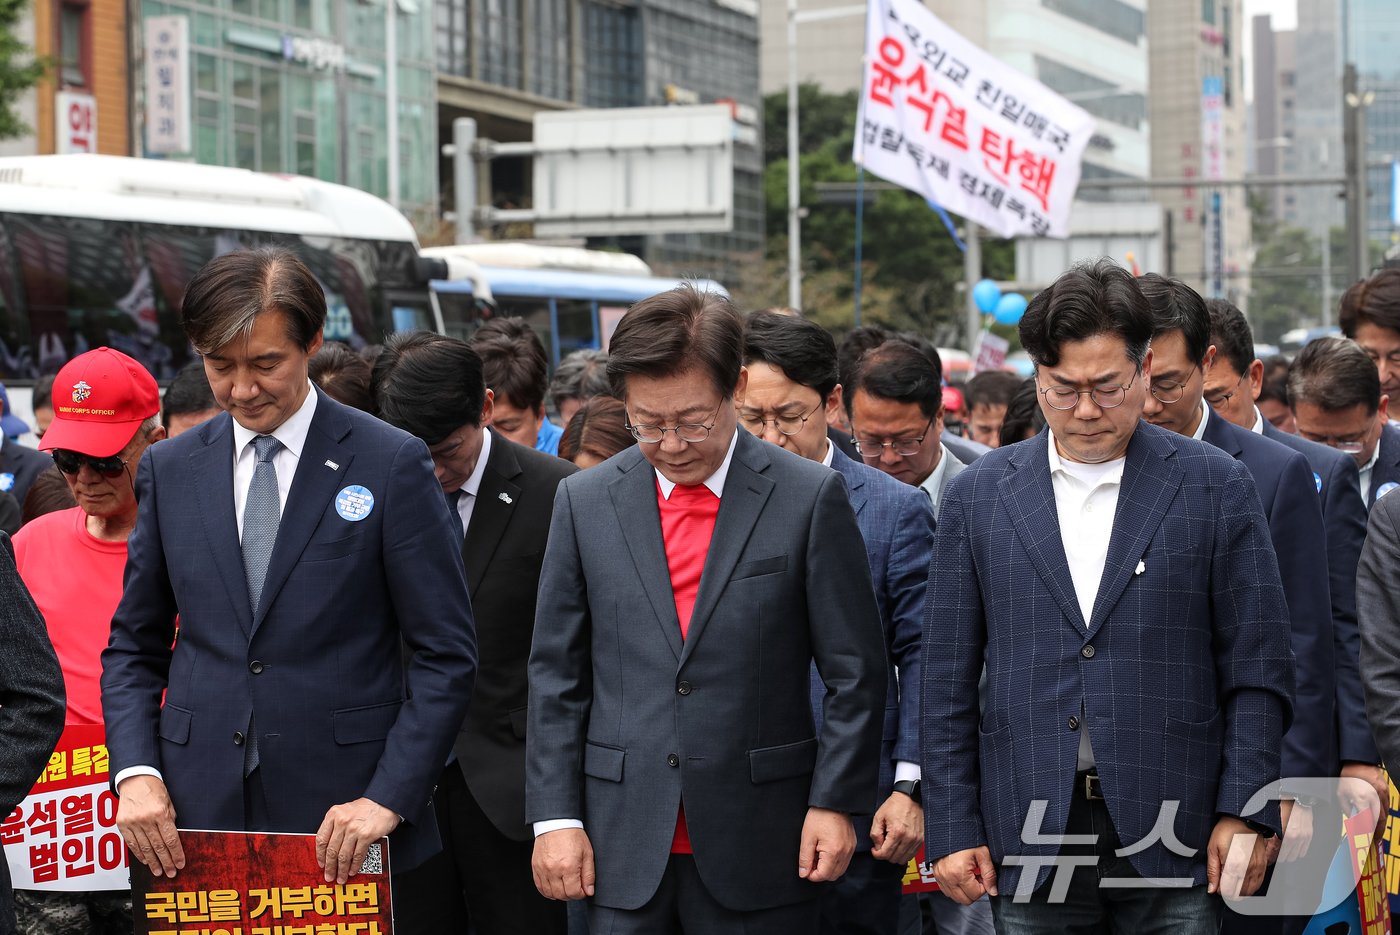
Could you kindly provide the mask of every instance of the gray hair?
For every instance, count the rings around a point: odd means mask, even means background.
[[[599,350],[583,349],[572,352],[563,359],[557,369],[548,389],[549,396],[556,406],[561,400],[574,399],[582,402],[600,395],[607,395],[611,392],[606,373],[607,354]]]
[[[1349,338],[1331,336],[1317,339],[1306,345],[1290,367],[1287,379],[1288,402],[1291,408],[1303,401],[1328,411],[1348,409],[1365,404],[1368,415],[1378,412],[1381,388],[1377,366],[1360,346]]]

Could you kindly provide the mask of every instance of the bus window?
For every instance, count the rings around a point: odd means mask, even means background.
[[[593,302],[585,300],[572,300],[560,299],[556,301],[559,334],[559,354],[561,358],[578,349],[597,347],[593,323]]]

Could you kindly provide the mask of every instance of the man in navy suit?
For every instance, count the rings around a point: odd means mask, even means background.
[[[103,703],[122,834],[136,857],[157,873],[173,876],[185,863],[175,826],[217,830],[316,833],[316,851],[327,881],[344,882],[358,870],[372,842],[390,833],[392,870],[408,870],[440,848],[431,795],[465,713],[475,674],[475,637],[458,534],[424,442],[324,396],[308,382],[308,360],[321,347],[326,305],[317,279],[292,253],[277,247],[226,254],[205,266],[187,285],[181,312],[186,335],[203,357],[215,397],[227,413],[147,451],[138,471],[139,521],[130,541],[124,593],[103,658]]]
[[[1243,463],[1253,476],[1268,523],[1288,604],[1291,642],[1296,666],[1295,719],[1283,739],[1281,767],[1284,778],[1334,777],[1339,773],[1334,732],[1335,666],[1325,529],[1311,469],[1301,454],[1239,427],[1212,412],[1203,395],[1205,374],[1213,368],[1217,350],[1210,342],[1210,315],[1201,296],[1181,281],[1147,273],[1138,282],[1153,308],[1153,378],[1144,407],[1144,418],[1152,424],[1210,443]],[[1286,781],[1284,789],[1294,794],[1280,801],[1285,832],[1278,860],[1289,863],[1307,854],[1313,837],[1313,809],[1322,803]],[[1226,932],[1254,926],[1254,920],[1232,915],[1226,920]],[[1258,922],[1261,931],[1279,931],[1279,918]]]
[[[1291,448],[1307,457],[1320,498],[1327,539],[1329,587],[1333,621],[1338,754],[1343,778],[1365,780],[1385,802],[1389,784],[1368,719],[1359,668],[1360,641],[1356,591],[1357,568],[1366,534],[1366,509],[1360,495],[1358,467],[1354,459],[1342,452],[1282,431],[1265,419],[1255,403],[1264,390],[1264,363],[1255,356],[1252,332],[1242,312],[1227,300],[1209,300],[1206,304],[1211,316],[1211,342],[1218,351],[1206,377],[1204,394],[1215,413],[1238,425]]]
[[[922,840],[918,738],[919,645],[934,525],[929,499],[919,491],[842,454],[826,437],[830,416],[842,407],[835,343],[829,332],[811,321],[764,311],[749,318],[745,334],[744,363],[749,375],[747,391],[738,420],[752,434],[841,473],[864,541],[884,632],[890,668],[880,759],[880,786],[872,817],[857,818],[857,850],[844,877],[823,889],[821,901],[822,932],[881,935],[896,931],[903,873]],[[826,689],[814,667],[812,682],[813,715],[819,725]]]
[[[1378,498],[1400,486],[1400,429],[1389,422],[1389,396],[1385,394],[1375,362],[1354,340],[1335,336],[1318,339],[1308,344],[1293,362],[1288,379],[1289,403],[1295,417],[1300,437],[1324,444],[1351,455],[1359,467],[1359,491],[1368,512]]]
[[[940,514],[921,657],[923,769],[927,849],[944,892],[964,903],[989,892],[999,931],[1037,933],[1105,929],[1141,932],[1215,932],[1221,895],[1252,895],[1267,868],[1267,836],[1279,832],[1278,805],[1250,800],[1278,781],[1280,740],[1292,717],[1294,675],[1283,587],[1254,482],[1243,465],[1211,446],[1140,421],[1153,374],[1151,307],[1133,277],[1107,259],[1067,272],[1032,301],[1020,325],[1021,342],[1034,362],[1048,431],[985,455],[952,482]],[[986,684],[980,723],[977,682],[985,665]]]

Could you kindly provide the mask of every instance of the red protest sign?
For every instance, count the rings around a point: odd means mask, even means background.
[[[345,884],[327,884],[316,862],[314,835],[270,834],[181,830],[180,837],[187,864],[174,878],[154,877],[142,863],[133,864],[131,874],[135,935],[393,935],[387,838],[371,845],[363,869]]]

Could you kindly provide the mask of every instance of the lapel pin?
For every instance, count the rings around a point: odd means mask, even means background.
[[[331,460],[327,460],[323,463],[329,468],[333,470],[339,470],[339,464]]]
[[[505,492],[501,492],[497,495],[499,500],[508,505],[512,504],[513,500],[509,494]]]
[[[1134,572],[1135,575],[1140,575],[1144,573],[1146,569],[1145,561],[1140,560],[1137,565]]]

